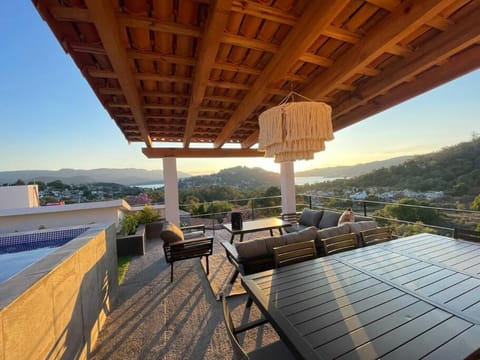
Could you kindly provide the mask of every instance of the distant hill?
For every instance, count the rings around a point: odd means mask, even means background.
[[[353,179],[356,185],[361,187],[372,186],[383,186],[396,189],[409,189],[417,191],[444,191],[452,195],[458,195],[476,194],[480,193],[480,138],[474,140],[447,147],[439,151],[423,155],[419,155],[399,165],[377,170]]]
[[[401,156],[385,160],[359,164],[350,166],[342,166],[323,168],[314,169],[300,172],[296,172],[295,177],[313,177],[317,176],[328,177],[334,178],[332,177],[347,177],[349,178],[359,176],[381,168],[389,168],[387,167],[398,165],[408,160],[413,158],[413,156]]]
[[[118,169],[100,168],[98,169],[85,170],[77,169],[43,170],[35,170],[13,171],[0,172],[0,184],[13,183],[20,179],[27,183],[31,181],[37,181],[50,182],[56,180],[60,180],[66,184],[83,184],[101,182],[105,182],[116,183],[124,185],[133,185],[155,183],[163,181],[163,170],[149,170],[129,168],[130,169]],[[187,173],[179,172],[178,174],[179,178],[191,176]]]
[[[217,185],[222,186],[231,186],[245,190],[251,190],[262,187],[269,186],[280,186],[280,174],[273,172],[268,172],[261,168],[250,168],[242,166],[232,168],[224,169],[215,174],[198,176],[194,176],[187,178],[179,179],[179,189],[182,190],[194,187]]]

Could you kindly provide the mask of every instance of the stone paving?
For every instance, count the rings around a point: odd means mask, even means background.
[[[232,359],[231,346],[224,327],[221,303],[216,300],[199,260],[193,259],[175,263],[174,268],[174,282],[170,284],[170,267],[165,261],[161,240],[148,241],[146,255],[133,258],[123,283],[119,288],[118,299],[101,332],[92,354],[92,359],[169,359]],[[239,335],[239,339],[243,347],[248,351],[267,344],[279,338],[270,325],[266,324]],[[246,294],[227,297],[235,325],[256,319],[261,315],[255,304],[249,309],[245,308]],[[216,256],[225,256],[218,253],[220,240],[229,238],[229,234],[223,229],[215,232],[215,247],[214,252]]]

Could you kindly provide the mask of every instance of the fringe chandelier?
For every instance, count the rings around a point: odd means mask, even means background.
[[[259,145],[258,149],[265,152],[265,157],[274,157],[274,161],[277,163],[299,160],[309,160],[313,159],[314,153],[325,150],[325,142],[334,138],[333,133],[331,115],[331,106],[322,102],[316,102],[292,91],[282,101],[279,105],[267,110],[259,115]],[[304,101],[294,102],[294,94],[308,101]]]

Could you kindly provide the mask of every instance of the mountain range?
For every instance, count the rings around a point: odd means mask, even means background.
[[[346,177],[350,178],[366,174],[372,171],[383,168],[387,168],[391,166],[395,166],[403,163],[408,160],[412,159],[415,156],[402,156],[389,159],[359,164],[350,166],[342,166],[323,168],[319,168],[300,172],[296,172],[295,177],[313,177],[317,176],[328,177]]]
[[[163,170],[149,170],[130,168],[124,169],[101,168],[97,169],[86,170],[76,169],[44,170],[28,170],[0,172],[0,184],[11,184],[20,179],[27,183],[33,181],[37,181],[50,182],[56,180],[60,180],[66,184],[82,184],[103,182],[112,183],[116,183],[124,185],[132,185],[156,183],[163,182]],[[179,171],[177,176],[180,178],[192,176],[189,174]]]

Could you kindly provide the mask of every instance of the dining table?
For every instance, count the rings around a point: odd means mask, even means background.
[[[433,234],[424,233],[393,240],[383,243],[360,248],[242,277],[242,283],[248,293],[297,359],[460,359],[479,356],[480,346],[480,243],[464,241]]]

